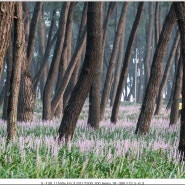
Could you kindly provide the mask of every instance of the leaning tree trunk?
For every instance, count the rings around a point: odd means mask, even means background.
[[[6,53],[7,48],[9,43],[10,36],[12,23],[13,19],[14,9],[14,2],[0,2],[0,43],[1,41],[0,48],[0,76],[1,76],[3,68],[4,60]]]
[[[180,37],[179,33],[178,32],[177,30],[176,37],[172,46],[171,49],[169,57],[167,61],[168,61],[166,65],[163,77],[160,85],[158,94],[157,101],[156,109],[154,114],[157,115],[159,115],[163,105],[163,97],[164,89],[166,85],[170,71],[174,57],[175,53],[176,52]]]
[[[115,99],[113,106],[111,117],[111,122],[116,123],[117,121],[117,120],[119,109],[121,99],[122,91],[126,82],[127,78],[130,61],[131,57],[131,53],[132,51],[133,45],[136,35],[141,18],[142,13],[144,5],[144,2],[140,2],[138,6],[137,14],[136,15],[131,32],[129,38],[127,48],[125,54],[125,56],[122,69],[121,74],[119,81],[119,82]]]
[[[184,18],[185,12],[185,2],[175,2],[174,5],[177,18],[178,25],[180,33],[181,39],[181,52],[183,67],[183,87],[185,87],[185,34],[185,16]],[[182,88],[182,103],[181,122],[180,135],[179,148],[178,146],[179,151],[183,158],[184,158],[185,150],[185,88]]]
[[[176,17],[175,12],[173,5],[172,5],[168,14],[166,17],[163,27],[163,28],[160,35],[158,44],[154,55],[151,69],[151,73],[150,77],[145,94],[141,110],[137,124],[135,133],[147,134],[149,130],[149,128],[153,113],[155,102],[159,87],[161,79],[162,71],[162,63],[165,55],[172,31],[176,21]]]
[[[63,101],[63,109],[65,108],[68,103],[70,97],[73,89],[76,84],[77,81],[79,76],[81,63],[81,58],[83,57],[79,57],[79,58],[75,66],[75,68],[70,80],[64,94]],[[88,2],[85,2],[84,5],[82,15],[80,26],[79,28],[78,39],[76,43],[76,44],[78,43],[80,38],[81,38],[82,32],[84,29],[86,25],[87,19],[87,6]],[[84,48],[85,50],[85,45],[83,46]]]
[[[65,141],[72,140],[77,121],[88,93],[92,84],[94,75],[98,64],[101,60],[102,40],[102,2],[88,2],[87,21],[87,38],[86,53],[84,62],[80,76],[78,81],[71,95],[69,102],[64,111],[64,113],[62,121],[58,131],[59,135],[59,139],[65,138]]]
[[[20,83],[21,73],[21,63],[25,56],[24,45],[23,19],[22,10],[22,3],[20,2],[16,2],[15,5],[15,16],[16,18],[14,22],[14,54],[12,70],[11,78],[10,83],[10,93],[8,103],[8,111],[7,130],[7,140],[14,140],[16,136],[17,126],[17,111],[18,99]]]

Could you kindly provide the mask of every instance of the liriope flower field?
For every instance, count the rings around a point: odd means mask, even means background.
[[[73,140],[66,145],[62,142],[58,143],[56,139],[57,132],[61,121],[60,119],[54,119],[50,121],[41,121],[41,109],[38,105],[35,110],[34,121],[29,123],[18,123],[18,129],[16,142],[6,144],[6,122],[0,120],[0,178],[185,178],[185,171],[184,162],[179,162],[178,146],[179,140],[179,123],[175,126],[169,128],[169,112],[162,111],[161,116],[154,116],[151,123],[150,133],[145,136],[139,136],[134,134],[135,129],[140,109],[140,105],[134,104],[124,104],[121,107],[119,113],[119,121],[115,125],[110,122],[111,109],[107,107],[104,120],[100,122],[100,129],[95,131],[87,125],[88,108],[85,104],[78,121]]]

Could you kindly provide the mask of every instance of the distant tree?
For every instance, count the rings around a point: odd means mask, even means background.
[[[77,2],[71,2],[70,5],[67,19],[66,28],[64,43],[64,45],[60,61],[58,72],[58,76],[56,85],[56,89],[58,89],[60,86],[60,84],[64,75],[64,74],[71,59],[71,53],[69,56],[69,50],[71,51],[72,34],[73,16],[76,3]],[[55,111],[54,115],[57,117],[61,118],[63,111],[63,98],[61,98]]]
[[[101,61],[102,39],[102,2],[88,2],[87,19],[87,41],[85,58],[81,73],[79,77],[79,79],[72,93],[67,106],[65,108],[64,113],[61,124],[60,125],[58,133],[59,135],[59,139],[65,138],[66,142],[72,139],[78,118],[82,109],[84,103],[89,91],[92,84],[94,75],[97,68],[98,63]]]
[[[107,71],[105,82],[103,90],[102,98],[101,98],[100,115],[100,119],[103,119],[104,114],[106,105],[107,105],[111,88],[112,81],[113,77],[113,73],[117,56],[119,49],[119,45],[123,31],[123,30],[125,23],[126,22],[124,22],[129,3],[128,2],[124,2],[122,9],[121,15],[119,21],[117,28],[116,34],[114,42],[113,49],[110,60],[109,65]]]
[[[71,93],[74,87],[75,86],[79,76],[81,65],[81,61],[83,61],[82,58],[82,54],[81,54],[81,55],[76,63],[75,68],[73,72],[70,80],[64,94],[63,103],[64,108],[65,108],[68,102],[71,95]],[[87,6],[88,2],[85,2],[84,5],[82,13],[81,21],[80,23],[78,37],[76,44],[78,44],[81,38],[82,38],[82,34],[85,27],[86,27],[87,17]],[[82,49],[83,51],[82,53],[84,53],[85,51],[85,43]]]
[[[10,140],[14,140],[16,136],[17,124],[17,111],[18,99],[20,83],[21,73],[21,64],[25,57],[26,57],[25,54],[26,54],[24,50],[25,49],[24,44],[24,31],[23,24],[22,3],[20,2],[16,2],[15,5],[15,16],[16,18],[14,20],[14,43],[13,41],[14,49],[14,54],[13,61],[12,72],[10,82],[10,91],[8,103],[8,111],[7,130],[7,139]]]
[[[185,87],[185,53],[185,16],[184,18],[185,12],[185,2],[174,2],[173,5],[174,5],[177,18],[177,21],[180,33],[181,41],[181,52],[183,67],[183,85],[181,86]],[[181,122],[180,135],[179,148],[178,148],[180,153],[184,159],[185,149],[185,88],[182,88],[182,107],[181,118]]]
[[[165,55],[172,31],[176,21],[176,17],[175,12],[173,5],[172,5],[168,14],[166,17],[163,27],[163,28],[160,35],[158,44],[154,55],[152,64],[151,69],[150,77],[146,90],[144,99],[142,105],[141,110],[137,124],[135,133],[147,134],[149,130],[151,120],[153,113],[155,102],[159,87],[161,79],[162,73],[162,63]]]
[[[115,100],[113,106],[111,117],[111,122],[116,123],[117,121],[117,120],[119,109],[121,98],[122,93],[124,85],[125,85],[128,73],[129,63],[130,65],[131,54],[133,46],[137,31],[141,18],[142,13],[144,6],[144,2],[140,2],[138,6],[137,14],[136,14],[132,29],[130,34],[127,46],[125,53],[125,56],[121,73],[117,89]]]
[[[57,39],[56,43],[52,60],[48,75],[48,77],[45,86],[43,96],[43,113],[42,118],[43,120],[47,120],[52,118],[51,101],[52,101],[53,91],[54,84],[57,76],[60,59],[62,53],[65,35],[66,25],[68,12],[69,10],[70,2],[64,2],[62,5],[62,7],[60,13],[59,28],[57,34]]]
[[[15,2],[0,2],[0,76],[1,76],[3,68],[4,60],[6,53],[6,51],[8,47],[10,36],[12,23],[13,19],[14,11],[14,6]]]

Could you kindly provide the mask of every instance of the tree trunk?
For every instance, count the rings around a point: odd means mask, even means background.
[[[12,70],[11,78],[10,83],[10,93],[8,103],[8,111],[7,130],[7,140],[14,140],[16,136],[17,126],[17,111],[18,99],[20,83],[21,73],[21,64],[24,57],[25,52],[24,51],[24,37],[23,26],[22,3],[20,2],[16,2],[15,5],[15,16],[16,18],[14,22],[14,54]]]
[[[59,87],[55,93],[55,95],[52,100],[51,105],[51,109],[52,111],[51,114],[52,117],[59,103],[61,98],[63,98],[63,95],[65,91],[72,74],[74,70],[76,64],[83,51],[86,39],[86,27],[83,31],[81,38],[75,49],[75,51],[69,64],[61,81],[60,87]]]
[[[156,2],[155,11],[155,47],[156,47],[158,42],[159,36],[160,35],[159,32],[159,10],[160,2]]]
[[[100,96],[101,78],[101,74],[103,62],[104,55],[103,55],[105,43],[105,39],[107,34],[107,29],[109,20],[114,8],[116,3],[114,3],[110,2],[109,5],[109,9],[108,9],[106,18],[104,23],[103,32],[102,50],[102,59],[100,63],[99,62],[96,70],[95,75],[92,86],[90,90],[89,97],[89,108],[88,123],[91,127],[97,130],[98,128],[99,130],[100,114]]]
[[[65,109],[64,112],[63,118],[61,124],[59,128],[59,139],[65,138],[65,141],[72,140],[77,121],[88,93],[92,84],[94,75],[97,68],[98,63],[101,62],[102,42],[102,3],[100,2],[88,2],[87,21],[87,39],[86,52],[85,59],[81,73],[78,81],[73,91],[68,104]]]
[[[59,64],[64,42],[65,34],[66,27],[67,17],[69,9],[70,2],[64,2],[62,5],[61,11],[60,14],[59,27],[57,37],[57,39],[53,56],[51,64],[49,71],[48,76],[44,90],[43,97],[43,110],[42,119],[44,120],[48,120],[52,118],[51,100],[52,100],[53,93],[53,89],[55,81],[58,71]]]
[[[71,93],[74,87],[75,86],[79,76],[81,63],[81,58],[83,57],[79,57],[79,58],[75,66],[75,68],[70,80],[70,81],[65,91],[63,101],[63,109],[65,108],[68,103],[68,101],[71,95]],[[85,2],[84,5],[82,15],[79,31],[78,35],[78,39],[76,43],[78,43],[80,38],[81,38],[82,34],[83,31],[86,26],[87,18],[87,6],[88,2]],[[85,49],[85,46],[84,47]]]
[[[163,97],[164,89],[166,85],[170,71],[172,64],[175,53],[177,49],[178,44],[180,39],[180,35],[179,34],[177,30],[176,37],[172,46],[171,49],[169,57],[167,61],[168,61],[166,65],[163,77],[160,85],[157,99],[157,103],[155,113],[155,115],[159,115],[163,105]]]
[[[183,71],[182,58],[180,57],[178,64],[176,75],[176,79],[173,95],[172,103],[171,107],[170,120],[170,125],[169,123],[170,127],[172,125],[178,124],[177,123],[179,116],[179,100],[181,95],[182,89],[182,85]]]
[[[112,94],[110,106],[112,107],[115,99],[117,87],[118,87],[119,80],[122,66],[123,61],[124,49],[125,41],[124,43],[125,35],[125,28],[123,31],[121,40],[120,45],[119,54],[119,58],[117,62],[114,78],[113,86],[112,90]],[[126,23],[126,16],[124,22]]]
[[[14,2],[0,2],[0,43],[1,41],[0,48],[0,76],[1,76],[3,68],[4,60],[6,53],[7,48],[9,43],[10,36],[12,23],[13,19],[14,7]]]
[[[41,12],[43,4],[43,2],[37,2],[36,1],[34,10],[33,15],[30,26],[29,37],[27,51],[27,58],[28,66],[30,66],[32,59],[34,51],[35,38],[37,25],[38,21],[40,16],[39,15]]]
[[[174,4],[179,29],[181,38],[181,52],[183,67],[183,87],[185,87],[185,34],[184,36],[185,30],[185,20],[184,16],[185,12],[185,3],[183,2],[176,2],[172,3]],[[185,88],[182,88],[182,103],[181,118],[181,122],[180,135],[179,148],[178,146],[179,151],[183,158],[184,158],[185,148]]]
[[[59,88],[60,84],[66,70],[70,60],[72,59],[70,58],[68,58],[68,51],[70,47],[71,49],[72,32],[73,14],[76,3],[77,2],[71,2],[69,9],[67,20],[66,29],[64,44],[64,45],[61,57],[59,66],[57,82],[56,87],[56,91]],[[56,117],[61,118],[63,111],[63,98],[61,98],[55,111],[54,114]]]
[[[7,65],[7,72],[5,86],[5,94],[4,92],[5,96],[4,100],[3,113],[2,118],[3,120],[7,120],[7,113],[8,105],[8,101],[10,94],[10,81],[12,72],[13,58],[13,53],[12,38],[11,38],[9,46],[7,52],[7,61],[6,59]]]
[[[119,109],[121,99],[122,91],[125,85],[127,79],[129,64],[130,64],[131,54],[133,46],[133,45],[136,35],[141,18],[142,13],[144,6],[144,2],[140,2],[142,3],[139,3],[137,12],[133,25],[129,38],[127,48],[125,54],[125,56],[124,61],[119,82],[115,99],[113,106],[111,117],[111,122],[116,123],[117,121]]]
[[[149,130],[149,128],[153,113],[155,102],[159,87],[161,79],[162,71],[162,63],[165,55],[172,31],[176,21],[175,11],[173,6],[171,6],[171,8],[167,16],[166,17],[160,36],[159,40],[153,59],[150,76],[149,83],[148,83],[143,102],[136,129],[135,133],[147,134]]]
[[[40,3],[36,3],[32,19],[31,22],[30,28],[29,35],[28,43],[25,44],[25,51],[27,54],[22,63],[21,76],[21,83],[19,95],[18,110],[18,115],[17,117],[18,121],[23,121],[25,122],[32,121],[33,117],[33,111],[35,103],[35,94],[32,81],[30,69],[29,68],[32,60],[34,48],[35,39],[36,29],[39,17],[43,3],[44,2]],[[37,6],[38,4],[38,7],[36,7]],[[27,45],[27,49],[26,47]]]
[[[117,29],[116,37],[115,37],[113,49],[111,57],[108,68],[105,81],[103,92],[101,100],[100,113],[100,118],[102,121],[104,114],[105,110],[108,100],[111,87],[113,75],[114,67],[117,55],[119,48],[119,46],[120,40],[123,32],[124,24],[125,26],[124,22],[129,3],[127,2],[125,2],[122,8],[122,11],[119,22]]]
[[[175,80],[176,82],[175,78],[173,78],[172,86],[169,99],[166,107],[166,111],[170,110],[171,108],[173,97],[174,92],[175,88],[174,90],[175,86]],[[176,52],[175,63],[175,68],[174,77],[176,73],[177,73],[177,69],[178,63],[180,56],[180,43],[179,45]]]
[[[41,78],[47,66],[48,62],[48,60],[52,46],[55,40],[56,40],[56,35],[58,34],[55,34],[55,37],[54,35],[52,39],[52,34],[54,27],[54,26],[56,22],[56,11],[54,8],[52,15],[52,17],[54,17],[51,22],[50,28],[49,30],[47,43],[44,55],[42,59],[42,63],[40,68],[36,74],[33,80],[34,89],[36,92],[36,89]]]
[[[145,90],[150,76],[150,68],[152,52],[152,39],[154,38],[152,38],[154,17],[153,14],[153,2],[149,2],[149,22],[145,24],[147,25],[146,31],[147,29],[146,36],[146,52],[144,60],[145,77],[145,86],[144,88]]]

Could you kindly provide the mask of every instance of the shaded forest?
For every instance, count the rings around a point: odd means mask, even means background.
[[[85,103],[88,105],[87,114],[88,118],[86,124],[96,132],[100,129],[100,123],[106,119],[106,108],[110,109],[110,121],[115,127],[119,119],[119,115],[122,111],[122,105],[129,102],[141,108],[135,124],[135,137],[142,135],[147,136],[150,132],[152,117],[164,115],[163,108],[169,113],[168,123],[170,128],[180,123],[180,136],[178,149],[182,160],[185,150],[185,94],[184,87],[185,79],[184,75],[185,42],[184,38],[185,28],[185,3],[181,2],[0,2],[0,88],[0,104],[2,108],[2,118],[7,124],[7,141],[16,140],[18,124],[32,122],[37,104],[41,104],[41,121],[50,121],[58,118],[61,122],[55,135],[59,143],[64,139],[66,143],[72,140],[74,135],[76,126]]]

